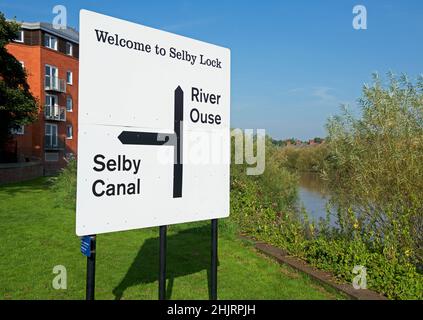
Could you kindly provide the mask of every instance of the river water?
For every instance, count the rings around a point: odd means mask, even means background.
[[[312,173],[304,173],[300,175],[299,188],[299,206],[304,208],[307,212],[310,217],[317,221],[321,218],[325,220],[327,213],[327,206],[330,195],[324,185],[324,183],[318,174]],[[331,217],[331,225],[335,225],[333,220]]]

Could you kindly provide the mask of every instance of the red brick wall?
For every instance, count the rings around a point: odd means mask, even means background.
[[[41,87],[41,77],[40,73],[41,51],[39,46],[29,46],[12,43],[7,45],[8,52],[15,56],[16,59],[24,62],[24,66],[27,73],[27,79],[31,92],[35,98],[40,101]],[[38,125],[36,121],[34,124],[25,126],[25,135],[15,135],[18,145],[18,160],[22,160],[27,157],[29,158],[34,157],[41,159],[40,145],[34,145],[32,137],[34,129],[38,130]],[[42,115],[42,108],[40,103],[39,110]]]
[[[20,163],[10,164],[4,165],[6,164],[0,164],[0,184],[3,184],[23,181],[33,179],[39,177],[43,175],[43,166],[41,162],[32,162],[28,163]]]
[[[22,161],[26,158],[35,158],[41,160],[44,166],[46,172],[56,171],[66,165],[64,159],[65,153],[72,153],[76,156],[78,127],[77,121],[78,115],[78,91],[79,63],[78,59],[48,48],[41,46],[32,46],[15,43],[7,44],[7,50],[19,60],[24,62],[25,68],[28,74],[28,82],[32,93],[39,101],[40,106],[38,120],[32,124],[25,126],[25,134],[14,136],[18,142],[18,159]],[[73,85],[66,85],[66,93],[53,93],[58,96],[58,102],[59,106],[66,107],[66,98],[68,95],[72,97],[73,105],[73,112],[66,112],[66,122],[58,121],[51,122],[57,124],[59,137],[65,141],[66,145],[65,151],[59,151],[59,162],[46,162],[44,154],[44,143],[45,127],[44,110],[45,98],[44,81],[45,65],[47,64],[57,67],[59,72],[58,78],[66,80],[66,71],[72,71],[73,75]],[[73,128],[73,135],[72,139],[66,139],[66,127],[69,123]]]

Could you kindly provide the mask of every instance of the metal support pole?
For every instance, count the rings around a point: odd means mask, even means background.
[[[167,226],[160,226],[160,235],[159,239],[160,243],[159,256],[159,300],[165,300],[166,298],[166,247],[167,245],[166,240]]]
[[[211,300],[217,300],[217,273],[218,251],[218,220],[216,219],[212,219],[211,222],[211,277]]]
[[[96,250],[96,235],[92,235],[91,237],[90,235],[91,247],[91,252],[89,257],[87,257],[87,268],[86,289],[86,300],[94,300],[95,298],[95,272]]]

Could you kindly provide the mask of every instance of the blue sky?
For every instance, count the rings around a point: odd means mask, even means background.
[[[396,73],[407,72],[412,79],[423,73],[423,1],[419,0],[344,0],[238,1],[86,1],[35,1],[18,0],[8,1],[0,0],[0,10],[9,18],[27,21],[44,21],[51,22],[54,16],[51,9],[58,4],[66,5],[68,13],[68,25],[78,27],[79,10],[83,8],[231,48],[232,58],[232,127],[251,128],[263,128],[272,136],[279,139],[293,137],[304,139],[325,135],[324,126],[328,117],[339,112],[340,103],[348,103],[354,111],[355,101],[360,95],[363,84],[370,82],[372,72],[383,74],[389,71]],[[352,26],[353,15],[352,10],[356,4],[366,5],[368,30],[355,30]]]

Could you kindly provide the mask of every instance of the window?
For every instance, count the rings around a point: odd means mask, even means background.
[[[73,108],[73,101],[71,96],[67,96],[66,101],[66,111],[68,112],[72,112]]]
[[[54,162],[59,160],[59,153],[57,152],[46,152],[45,155],[45,161],[50,162]]]
[[[45,87],[51,89],[58,88],[58,69],[55,67],[49,65],[45,65]]]
[[[13,40],[16,42],[18,42],[23,43],[24,41],[24,32],[25,31],[22,30],[18,31],[18,32],[15,39]]]
[[[21,125],[16,128],[10,130],[11,134],[18,135],[24,135],[24,125]]]
[[[58,105],[57,100],[58,102],[58,97],[54,95],[52,95],[46,94],[46,106],[48,106],[53,107]]]
[[[57,50],[57,38],[48,34],[45,34],[44,39],[44,43],[45,47],[55,50]]]
[[[66,138],[68,139],[72,139],[73,137],[73,129],[72,125],[67,125],[66,130]]]
[[[71,43],[67,42],[66,45],[66,54],[72,56],[73,54],[73,45]]]
[[[57,105],[58,105],[58,97],[54,95],[52,95],[46,94],[45,99],[45,113],[46,119],[54,119],[59,118],[59,109]]]
[[[56,124],[46,123],[45,126],[45,147],[50,148],[59,146],[58,145],[58,128]]]
[[[67,84],[68,84],[72,85],[73,75],[71,71],[67,71],[66,78]]]

